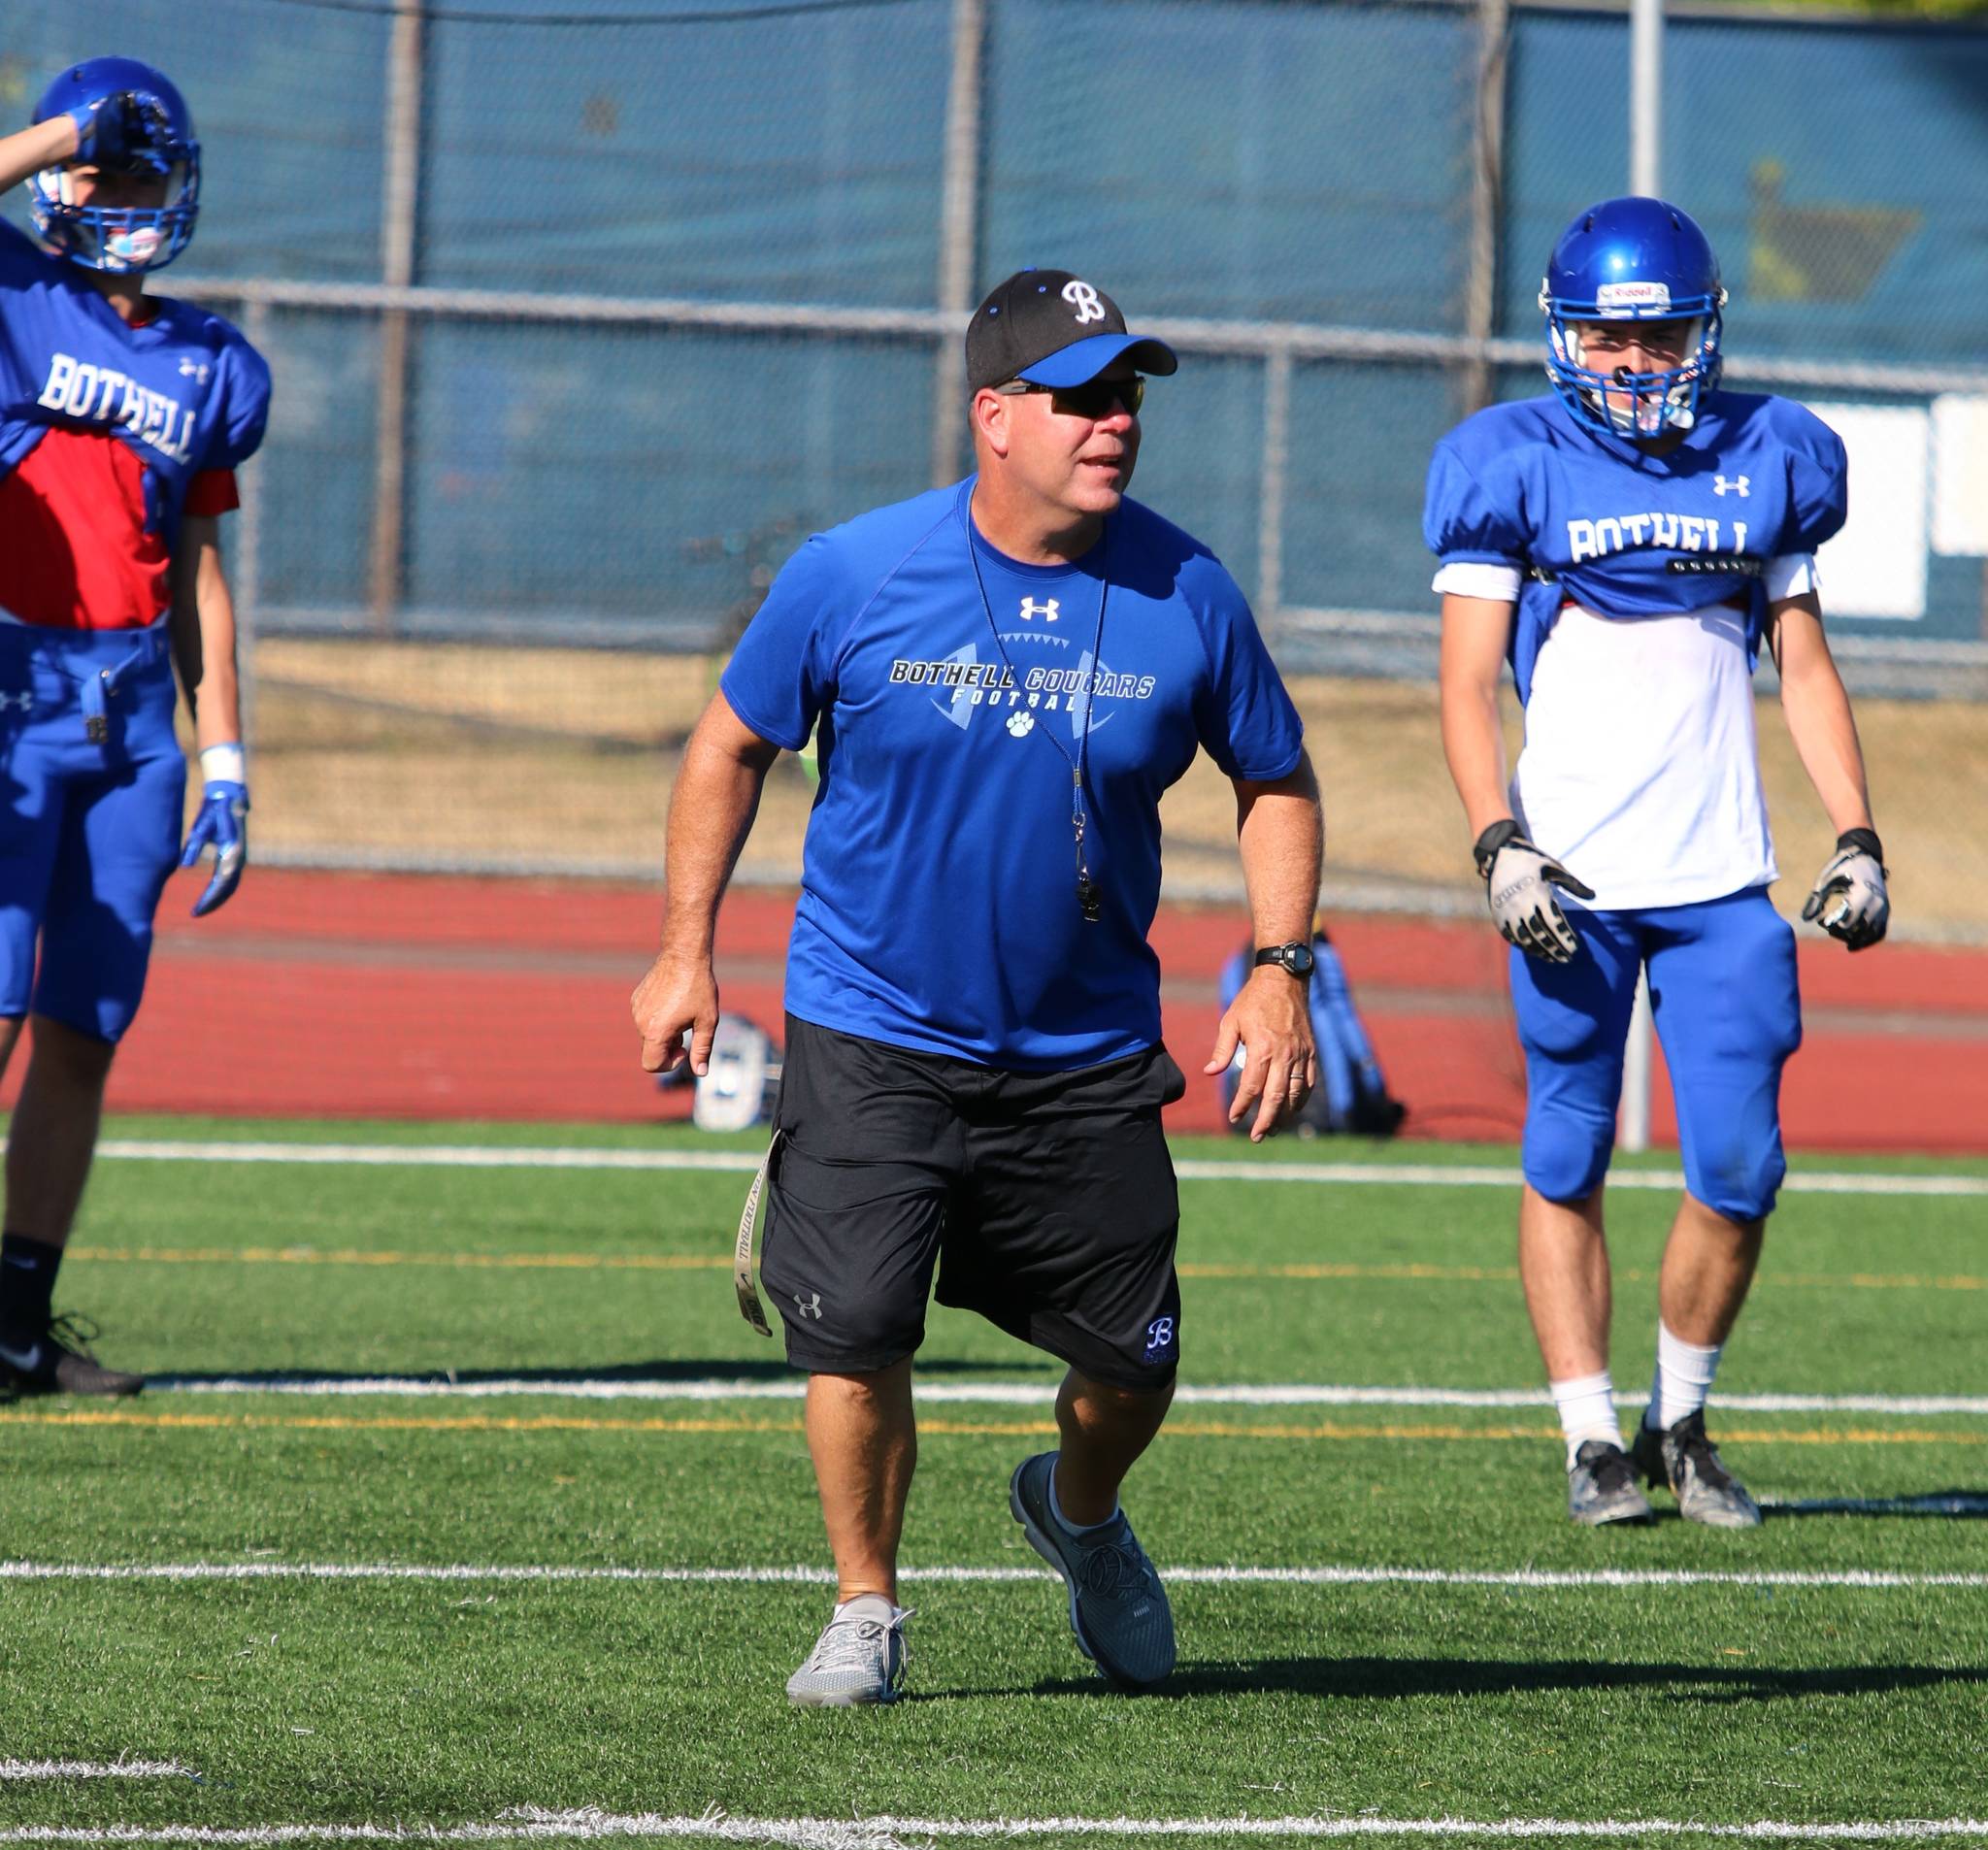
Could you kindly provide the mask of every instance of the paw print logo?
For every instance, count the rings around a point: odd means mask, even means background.
[[[1027,736],[1032,730],[1035,723],[1033,715],[1025,711],[1016,711],[1009,715],[1005,723],[1009,733],[1018,739]]]

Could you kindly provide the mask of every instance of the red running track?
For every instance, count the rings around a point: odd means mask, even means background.
[[[576,882],[324,874],[256,868],[224,910],[199,923],[185,916],[199,878],[178,875],[166,895],[147,1003],[113,1070],[112,1108],[242,1115],[645,1122],[684,1115],[687,1098],[659,1092],[640,1069],[626,1001],[654,945],[660,904],[652,890]],[[1804,942],[1800,957],[1808,1033],[1784,1083],[1784,1124],[1792,1149],[1988,1151],[1988,952],[1892,944],[1853,958],[1833,943]],[[1332,926],[1393,1091],[1409,1103],[1411,1136],[1515,1140],[1523,1107],[1522,1068],[1504,997],[1504,948],[1487,924],[1354,915]],[[1167,979],[1163,999],[1167,1042],[1191,1078],[1188,1096],[1169,1113],[1176,1131],[1219,1128],[1213,1082],[1200,1075],[1216,1022],[1215,973],[1247,930],[1240,911],[1168,908],[1153,932]],[[791,897],[740,891],[725,903],[718,964],[727,1008],[776,1025]],[[1654,1115],[1658,1141],[1675,1140],[1669,1092],[1660,1073]]]

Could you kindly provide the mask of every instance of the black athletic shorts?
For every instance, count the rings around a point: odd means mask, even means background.
[[[1185,1078],[1162,1046],[1087,1069],[1048,1074],[1011,1073],[850,1036],[788,1016],[760,1276],[785,1322],[789,1362],[810,1371],[866,1372],[891,1366],[920,1347],[935,1267],[939,1303],[970,1309],[1105,1383],[1157,1390],[1170,1380],[1178,1360],[1177,1186],[1160,1122],[1161,1106],[1183,1095]]]

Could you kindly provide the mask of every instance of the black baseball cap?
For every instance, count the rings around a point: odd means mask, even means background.
[[[1131,335],[1117,306],[1094,285],[1066,270],[1028,268],[1002,281],[977,309],[966,338],[966,379],[972,392],[1016,378],[1050,387],[1071,387],[1090,381],[1123,354],[1143,373],[1165,378],[1177,370],[1177,357],[1166,344],[1154,338]]]

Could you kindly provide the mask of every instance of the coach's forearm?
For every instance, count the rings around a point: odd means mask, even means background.
[[[665,914],[661,948],[666,955],[708,962],[712,954],[718,906],[754,819],[766,775],[779,748],[748,746],[714,740],[703,722],[688,743],[672,796],[667,826]]]
[[[1322,806],[1309,758],[1302,755],[1297,769],[1285,778],[1261,784],[1237,779],[1239,846],[1256,942],[1260,946],[1309,940],[1321,875],[1323,837]]]

